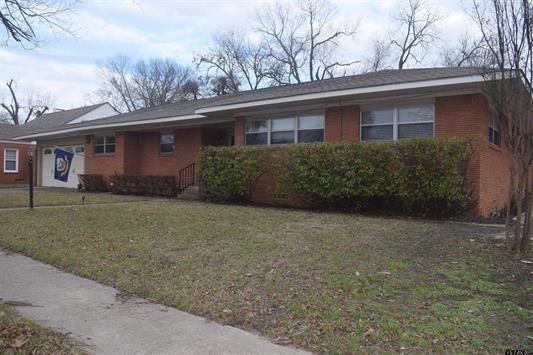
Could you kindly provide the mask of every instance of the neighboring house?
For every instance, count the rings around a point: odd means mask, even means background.
[[[480,138],[483,143],[470,165],[470,178],[475,188],[474,196],[478,203],[475,213],[487,215],[504,206],[508,185],[508,153],[501,143],[498,124],[489,113],[489,102],[483,90],[484,78],[476,68],[433,68],[425,69],[391,70],[237,93],[212,98],[166,105],[86,122],[66,122],[53,126],[35,127],[31,133],[18,136],[18,140],[36,140],[38,144],[40,169],[38,175],[39,184],[47,186],[77,186],[76,174],[174,175],[197,160],[202,145],[273,145],[300,142],[362,142],[391,141],[414,137],[428,137],[443,138],[468,135]],[[77,153],[73,180],[66,184],[54,182],[50,177],[48,162],[55,146],[67,147]],[[265,175],[252,199],[258,202],[277,203],[272,194],[273,178]]]
[[[33,143],[12,140],[14,136],[21,135],[26,131],[23,127],[10,124],[0,124],[0,161],[2,165],[0,172],[0,185],[10,185],[26,183],[28,180],[29,174],[28,165],[29,151],[35,151],[37,146]]]

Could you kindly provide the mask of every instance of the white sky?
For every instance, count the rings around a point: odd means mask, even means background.
[[[14,44],[8,47],[0,46],[0,99],[5,93],[5,82],[12,78],[18,82],[18,92],[49,93],[54,99],[55,107],[62,108],[76,107],[87,103],[87,96],[99,87],[100,81],[96,73],[97,63],[115,54],[122,53],[136,60],[155,57],[172,58],[184,65],[189,65],[194,55],[200,53],[210,44],[211,34],[218,31],[250,28],[254,9],[266,0],[255,1],[233,0],[201,0],[179,1],[151,0],[87,0],[69,16],[77,30],[77,38],[60,33],[56,34],[46,33],[46,44],[34,50],[25,50]],[[363,60],[372,40],[378,37],[387,38],[387,31],[392,25],[392,17],[402,0],[336,0],[340,21],[360,21],[359,31],[354,37],[343,41],[340,52],[345,60]],[[440,23],[441,40],[434,45],[436,51],[454,41],[466,31],[475,32],[475,28],[468,14],[471,10],[471,0],[429,0],[444,18]],[[428,56],[424,66],[433,66],[437,64],[436,59]]]

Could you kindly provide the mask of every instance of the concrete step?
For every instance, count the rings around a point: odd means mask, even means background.
[[[187,200],[199,200],[200,198],[199,187],[197,186],[190,186],[180,193],[179,193],[177,197],[178,199]]]

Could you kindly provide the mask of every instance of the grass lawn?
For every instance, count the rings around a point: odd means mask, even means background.
[[[0,353],[5,354],[82,354],[84,353],[68,342],[64,336],[58,333],[43,328],[17,314],[12,307],[4,303],[0,302]]]
[[[259,332],[281,343],[291,343],[322,353],[395,352],[469,352],[498,353],[507,348],[532,349],[533,291],[533,267],[505,255],[502,241],[490,236],[501,231],[497,228],[365,217],[354,215],[220,205],[195,202],[145,202],[119,206],[88,206],[84,208],[5,211],[0,214],[0,244],[79,275],[224,323]]]
[[[103,203],[120,202],[140,200],[140,197],[134,196],[115,195],[107,193],[87,193],[64,191],[60,192],[36,190],[34,193],[34,206],[45,206],[68,205],[82,205],[82,196],[85,196],[85,204]],[[29,195],[27,191],[21,192],[9,192],[0,190],[0,208],[27,207],[29,206]]]

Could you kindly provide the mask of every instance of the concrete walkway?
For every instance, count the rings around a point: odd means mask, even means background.
[[[3,301],[13,303],[20,314],[35,321],[39,324],[66,334],[83,349],[96,354],[304,354],[304,352],[292,348],[276,345],[256,335],[228,326],[224,326],[178,310],[138,298],[123,298],[116,289],[61,271],[51,266],[21,255],[0,249],[0,297]]]

